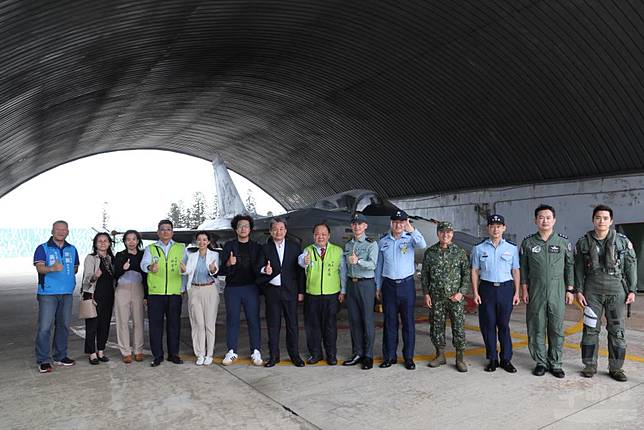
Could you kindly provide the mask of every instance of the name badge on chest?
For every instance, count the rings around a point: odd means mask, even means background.
[[[548,248],[548,252],[551,253],[555,253],[557,254],[561,252],[561,247],[556,245],[550,245]]]

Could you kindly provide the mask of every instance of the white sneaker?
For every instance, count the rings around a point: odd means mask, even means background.
[[[200,366],[204,365],[205,357],[203,356],[199,356],[196,361],[196,365],[199,366]]]
[[[208,357],[205,357],[203,364],[205,366],[211,365],[213,361],[213,358],[210,356],[206,356]]]
[[[264,363],[262,359],[260,351],[259,351],[256,349],[255,349],[250,357],[253,364],[253,365],[258,366],[262,366]]]
[[[231,348],[226,354],[222,362],[222,364],[227,366],[231,364],[238,359],[238,355],[234,353],[234,352]]]

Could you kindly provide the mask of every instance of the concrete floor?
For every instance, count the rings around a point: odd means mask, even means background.
[[[483,372],[484,352],[476,315],[467,315],[469,373],[461,374],[455,371],[452,353],[448,365],[432,370],[425,365],[432,356],[425,311],[419,307],[417,317],[417,370],[408,372],[402,365],[367,371],[339,366],[331,367],[321,364],[298,369],[288,363],[269,369],[250,366],[247,358],[232,366],[194,367],[188,319],[184,317],[182,333],[182,356],[187,362],[180,366],[165,362],[158,368],[149,368],[150,356],[144,363],[122,364],[117,349],[107,348],[111,363],[90,366],[83,352],[83,322],[73,319],[75,333],[70,336],[70,356],[79,361],[72,368],[57,368],[50,374],[38,374],[33,353],[37,304],[34,293],[34,276],[3,276],[0,281],[3,297],[0,307],[0,429],[65,428],[200,428],[226,426],[241,428],[382,428],[393,429],[430,428],[613,429],[641,428],[644,412],[640,405],[644,392],[644,297],[640,297],[627,324],[628,359],[625,365],[628,382],[619,384],[606,375],[607,358],[600,357],[600,373],[591,380],[580,377],[578,310],[571,307],[568,312],[564,368],[568,375],[561,381],[549,375],[540,378],[530,375],[533,365],[526,346],[524,305],[515,309],[512,324],[515,352],[513,361],[519,370],[516,375],[499,370],[491,374]],[[338,344],[339,359],[350,355],[350,339],[346,321],[346,309],[340,312]],[[216,362],[220,363],[225,350],[225,309],[221,302],[217,328]],[[246,326],[242,323],[241,350],[247,349]],[[382,331],[378,327],[376,352],[379,356]],[[306,356],[304,333],[301,328],[301,355]],[[265,329],[262,333],[265,351],[267,338]],[[116,342],[114,329],[110,341]]]

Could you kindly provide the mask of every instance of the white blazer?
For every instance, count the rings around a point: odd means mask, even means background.
[[[188,254],[188,258],[186,264],[186,271],[183,275],[188,277],[186,288],[186,292],[190,289],[192,285],[192,281],[195,271],[199,255],[198,251]],[[214,273],[210,273],[211,276],[215,275],[218,271],[219,263],[219,254],[207,248],[206,257],[206,263],[208,268],[214,261],[217,268]]]

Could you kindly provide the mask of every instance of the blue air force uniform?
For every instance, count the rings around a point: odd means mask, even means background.
[[[414,249],[426,247],[425,239],[417,229],[411,232],[403,232],[397,240],[389,233],[381,237],[375,274],[377,291],[381,290],[384,314],[383,345],[383,360],[390,362],[396,361],[398,342],[398,314],[400,313],[402,322],[403,356],[406,362],[413,359],[415,344],[415,322],[414,318],[415,290],[415,285],[413,276],[415,271]],[[395,220],[407,220],[407,214],[403,211],[398,211],[390,219]]]
[[[501,350],[501,362],[509,363],[512,357],[512,343],[509,324],[511,314],[513,307],[512,303],[515,292],[512,269],[519,269],[519,258],[518,247],[513,243],[502,239],[496,248],[490,239],[486,239],[474,246],[471,255],[471,262],[472,270],[479,270],[480,282],[478,291],[482,302],[479,308],[479,323],[486,350],[486,359],[498,361],[497,348],[497,329]],[[488,221],[488,225],[492,223],[504,223],[503,217],[494,214]],[[498,216],[499,220],[493,218]]]

